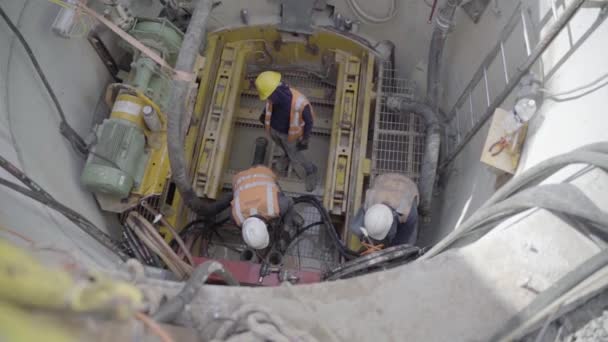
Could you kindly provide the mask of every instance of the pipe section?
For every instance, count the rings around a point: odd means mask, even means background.
[[[184,149],[184,136],[182,132],[185,116],[187,95],[191,82],[174,78],[168,113],[167,132],[168,149],[172,178],[185,204],[195,212],[203,216],[211,216],[216,213],[208,206],[196,195],[191,183],[191,179],[188,174]],[[205,39],[206,25],[212,6],[212,0],[198,0],[185,35],[176,61],[175,70],[187,73],[191,73],[201,46]]]
[[[260,165],[264,164],[265,159],[266,155],[266,151],[268,144],[268,140],[264,137],[259,137],[255,140],[255,144],[254,157],[252,162],[252,166]]]
[[[456,9],[462,2],[462,0],[447,0],[444,5],[440,8],[438,13],[435,18],[435,23],[429,50],[427,70],[427,101],[432,105],[435,112],[437,112],[439,97],[441,74],[441,64],[445,42],[451,26]]]
[[[427,72],[427,103],[416,102],[401,98],[395,97],[387,99],[387,105],[390,110],[404,112],[412,112],[422,116],[426,123],[425,151],[422,162],[419,183],[420,200],[419,210],[422,215],[426,216],[430,215],[433,192],[437,171],[441,139],[441,128],[439,124],[439,94],[441,77],[441,63],[446,39],[457,7],[461,4],[463,0],[447,0],[440,9],[436,17],[429,50]]]
[[[400,112],[412,112],[423,117],[426,124],[425,151],[423,156],[418,184],[420,196],[419,206],[418,210],[423,215],[429,215],[430,211],[438,162],[441,139],[441,132],[439,122],[434,110],[429,105],[419,102],[414,102],[398,97],[389,97],[387,100],[387,106],[390,110]]]

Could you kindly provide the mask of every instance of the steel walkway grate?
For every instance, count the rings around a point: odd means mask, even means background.
[[[297,269],[318,271],[323,272],[336,267],[339,263],[340,257],[331,240],[329,233],[327,233],[325,226],[316,226],[303,233],[287,252],[285,256],[290,256],[292,260],[290,266]],[[296,204],[295,209],[304,219],[304,226],[320,221],[321,217],[316,208],[306,204]]]
[[[413,99],[414,95],[415,85],[412,81],[394,77],[395,70],[391,68],[390,63],[381,64],[379,86],[374,123],[374,138],[372,148],[372,165],[371,172],[372,179],[379,174],[391,172],[403,173],[417,182],[424,150],[424,123],[422,118],[412,113],[398,113],[389,111],[386,105],[386,99],[390,96],[395,96]]]

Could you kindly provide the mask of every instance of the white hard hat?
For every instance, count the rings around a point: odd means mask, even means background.
[[[266,224],[260,219],[256,217],[249,217],[243,222],[242,229],[242,235],[243,239],[248,246],[254,249],[261,249],[266,248],[269,244],[269,236]]]
[[[393,214],[391,209],[387,205],[381,204],[375,204],[368,209],[365,214],[364,219],[364,225],[370,237],[376,240],[383,240],[388,234],[393,223]]]

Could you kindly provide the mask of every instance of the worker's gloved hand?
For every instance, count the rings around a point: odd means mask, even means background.
[[[307,150],[308,148],[309,142],[308,138],[304,138],[306,139],[302,139],[297,142],[296,147],[298,151]]]

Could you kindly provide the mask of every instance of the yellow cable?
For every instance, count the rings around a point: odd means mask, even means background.
[[[66,342],[78,340],[71,332],[58,324],[54,324],[53,321],[33,314],[7,302],[0,301],[0,341],[34,341],[57,342]]]
[[[65,8],[72,9],[76,7],[76,6],[73,5],[65,2],[61,0],[46,0],[49,1],[51,3],[58,5]]]
[[[157,335],[162,342],[175,342],[169,333],[163,329],[160,325],[148,316],[142,313],[135,313],[135,317],[147,326],[156,335]]]
[[[30,306],[41,307],[52,309],[60,309],[65,308],[66,304],[65,296],[66,290],[74,286],[74,283],[69,273],[56,270],[50,267],[44,266],[27,253],[3,240],[0,240],[0,299]]]
[[[4,240],[0,240],[0,301],[6,301],[29,307],[57,310],[70,310],[76,312],[93,312],[108,313],[119,318],[128,318],[143,306],[143,296],[140,290],[128,283],[117,281],[101,276],[95,276],[93,280],[83,279],[77,282],[72,275],[66,271],[41,264],[29,254]]]

